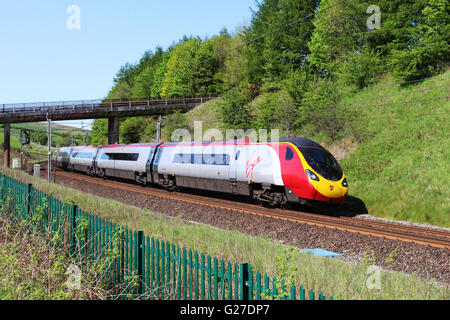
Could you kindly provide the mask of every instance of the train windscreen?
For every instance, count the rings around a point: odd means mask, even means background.
[[[326,179],[333,181],[337,181],[341,179],[343,175],[343,172],[337,161],[332,154],[324,149],[315,148],[309,147],[302,147],[300,149],[306,160],[313,170]]]

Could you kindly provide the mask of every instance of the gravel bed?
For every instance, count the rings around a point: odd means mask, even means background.
[[[191,221],[229,230],[236,230],[249,235],[266,237],[285,243],[295,244],[300,248],[320,248],[342,254],[341,260],[351,263],[361,262],[365,254],[372,258],[372,252],[376,258],[375,264],[387,270],[399,271],[411,274],[415,272],[419,276],[429,279],[433,278],[442,283],[450,284],[450,250],[431,247],[348,232],[313,226],[239,213],[229,210],[218,209],[187,203],[182,201],[172,200],[115,189],[111,189],[103,186],[57,176],[56,183],[102,197],[117,200],[127,204],[157,212],[169,217],[177,217],[184,220]],[[386,261],[395,249],[396,251],[393,261]],[[357,218],[374,219],[372,217],[365,215]],[[41,175],[46,177],[46,172],[41,171]]]

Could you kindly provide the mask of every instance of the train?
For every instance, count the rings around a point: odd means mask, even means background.
[[[319,144],[306,138],[283,138],[273,142],[253,142],[249,140],[194,142],[172,142],[63,147],[56,150],[52,157],[53,165],[63,170],[79,172],[93,176],[104,178],[118,178],[133,181],[143,186],[159,186],[171,191],[180,190],[185,188],[227,193],[252,197],[259,203],[266,206],[286,207],[293,203],[312,206],[323,204],[338,206],[344,202],[348,193],[348,185],[346,175],[333,155]]]

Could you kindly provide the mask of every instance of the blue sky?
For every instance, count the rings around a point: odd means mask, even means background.
[[[250,7],[255,8],[255,0],[146,0],[70,0],[9,1],[1,0],[0,8],[0,103],[91,99],[104,97],[112,87],[114,75],[123,64],[138,61],[144,52],[159,45],[165,48],[185,35],[190,35],[203,37],[216,35],[224,27],[233,32],[236,27],[249,23],[251,15]],[[80,10],[80,29],[70,30],[67,26],[67,20],[74,14],[66,12],[70,5],[77,5]]]

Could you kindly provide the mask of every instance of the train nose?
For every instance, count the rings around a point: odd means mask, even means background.
[[[323,178],[316,180],[310,180],[313,186],[320,195],[320,198],[324,197],[330,199],[336,199],[341,198],[346,196],[348,192],[348,185],[344,175],[339,181],[331,181]]]
[[[328,198],[338,198],[342,197],[346,195],[348,191],[348,187],[343,187],[339,182],[330,184],[325,182],[323,183],[316,185],[316,189],[319,193]]]

